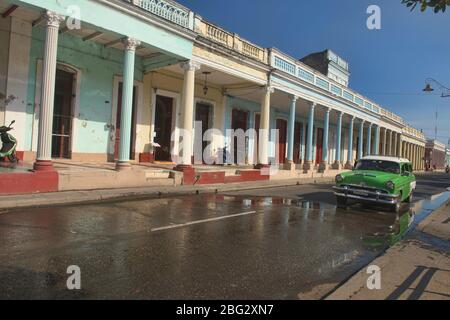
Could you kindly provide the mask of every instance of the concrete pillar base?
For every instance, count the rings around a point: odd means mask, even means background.
[[[323,162],[321,163],[320,163],[318,171],[322,173],[327,171],[329,170],[329,166],[328,163]]]
[[[285,163],[284,162],[283,169],[286,170],[291,171],[295,171],[296,169],[296,165],[293,161],[289,161]]]
[[[262,169],[266,169],[270,168],[270,165],[266,164],[256,164],[254,167],[254,168],[259,170]]]
[[[127,162],[122,162],[118,161],[116,164],[116,170],[119,171],[131,170],[131,166],[130,162],[126,161]]]
[[[55,171],[53,164],[51,160],[36,160],[36,161],[33,166],[33,170],[36,171]]]
[[[349,162],[348,161],[345,165],[345,169],[352,170],[353,168],[353,164]]]
[[[342,166],[341,162],[337,161],[332,165],[332,169],[339,170],[343,169],[342,168]]]
[[[306,172],[312,171],[314,168],[313,162],[311,161],[306,161],[303,166],[303,170]]]

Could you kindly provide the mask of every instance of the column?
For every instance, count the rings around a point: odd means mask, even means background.
[[[324,126],[323,143],[322,162],[321,162],[319,170],[321,171],[325,171],[328,169],[329,153],[329,126],[330,112],[330,108],[326,108],[325,110],[324,119]]]
[[[384,128],[383,140],[382,145],[382,154],[383,156],[387,156],[387,130],[388,129]]]
[[[184,77],[181,104],[181,114],[180,125],[181,123],[180,137],[182,137],[182,141],[179,146],[179,155],[178,164],[175,170],[182,171],[192,170],[192,156],[193,154],[192,149],[193,125],[194,103],[195,77],[195,72],[200,69],[200,65],[191,60],[180,64],[184,71]]]
[[[304,122],[301,123],[302,127],[302,131],[301,148],[301,159],[303,164],[305,163],[306,159],[306,123]]]
[[[261,104],[261,119],[259,137],[259,155],[257,168],[266,168],[269,166],[268,153],[269,139],[270,117],[270,105],[271,93],[273,93],[273,88],[268,86],[264,88],[264,91]]]
[[[296,103],[298,98],[294,95],[291,99],[290,110],[289,118],[288,131],[288,143],[287,158],[287,162],[285,166],[285,168],[291,170],[295,170],[295,164],[293,160],[293,155],[295,136],[295,127],[296,107]]]
[[[306,162],[303,168],[307,171],[312,169],[313,165],[313,145],[314,123],[314,115],[316,103],[312,103],[309,110],[308,119],[308,134],[306,155]]]
[[[56,72],[58,40],[58,35],[60,23],[64,20],[63,16],[47,11],[43,16],[46,22],[46,35],[44,48],[43,67],[43,72],[41,92],[41,101],[39,117],[38,142],[36,162],[34,164],[34,170],[50,171],[54,170],[51,159],[52,153],[52,140],[53,118]]]
[[[398,145],[397,156],[400,158],[404,157],[403,156],[403,145],[402,136],[399,132],[397,135],[398,141]]]
[[[363,148],[364,130],[364,120],[361,120],[359,130],[359,137],[358,154],[358,160],[362,159],[363,157]]]
[[[349,131],[348,151],[348,159],[346,167],[349,169],[353,168],[354,161],[353,156],[353,141],[354,121],[354,116],[350,116]]]
[[[393,148],[394,150],[392,143],[393,145],[393,139],[392,130],[389,130],[389,156],[393,156]]]
[[[375,127],[375,136],[374,143],[373,154],[375,155],[379,155],[379,151],[380,135],[380,128],[377,124]]]
[[[130,160],[131,140],[132,113],[133,101],[134,74],[135,60],[135,55],[136,47],[141,44],[138,40],[131,38],[127,38],[122,41],[125,46],[123,73],[123,84],[122,99],[120,139],[118,157],[118,161],[115,167],[119,170],[131,168],[129,161]]]
[[[342,129],[342,123],[343,113],[340,111],[338,111],[337,118],[337,133],[336,154],[334,168],[338,170],[341,169],[341,162],[342,164],[341,157],[341,149]]]
[[[372,137],[372,123],[369,123],[368,128],[367,136],[366,153],[367,156],[370,156],[372,152],[371,153],[372,149],[371,141]]]

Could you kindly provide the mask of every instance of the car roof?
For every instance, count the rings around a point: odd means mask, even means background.
[[[363,160],[372,160],[385,161],[389,161],[397,163],[407,163],[411,162],[407,159],[405,158],[394,157],[384,156],[366,156],[361,159]]]

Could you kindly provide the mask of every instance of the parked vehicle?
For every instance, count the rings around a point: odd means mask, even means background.
[[[450,173],[450,166],[446,166],[446,171],[445,169],[446,173]]]
[[[358,161],[353,171],[340,174],[336,176],[336,185],[334,188],[338,206],[346,206],[349,200],[353,200],[364,203],[374,203],[388,205],[393,211],[397,212],[400,210],[402,202],[411,202],[416,185],[416,179],[413,173],[411,162],[406,159],[392,157],[372,156],[368,156]]]
[[[0,127],[0,138],[2,142],[2,147],[0,151],[0,160],[3,161],[5,157],[6,158],[10,161],[14,163],[18,162],[18,159],[16,154],[17,140],[9,133],[8,132],[14,129],[11,127],[15,122],[15,120],[13,120],[8,127],[4,126]]]

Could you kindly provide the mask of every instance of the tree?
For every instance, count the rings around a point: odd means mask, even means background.
[[[445,12],[448,5],[449,7],[450,5],[450,0],[402,0],[402,4],[406,4],[406,6],[411,8],[411,12],[412,11],[416,8],[416,6],[420,4],[420,9],[423,13],[428,7],[435,9],[433,9],[435,13],[442,12],[440,11]]]

